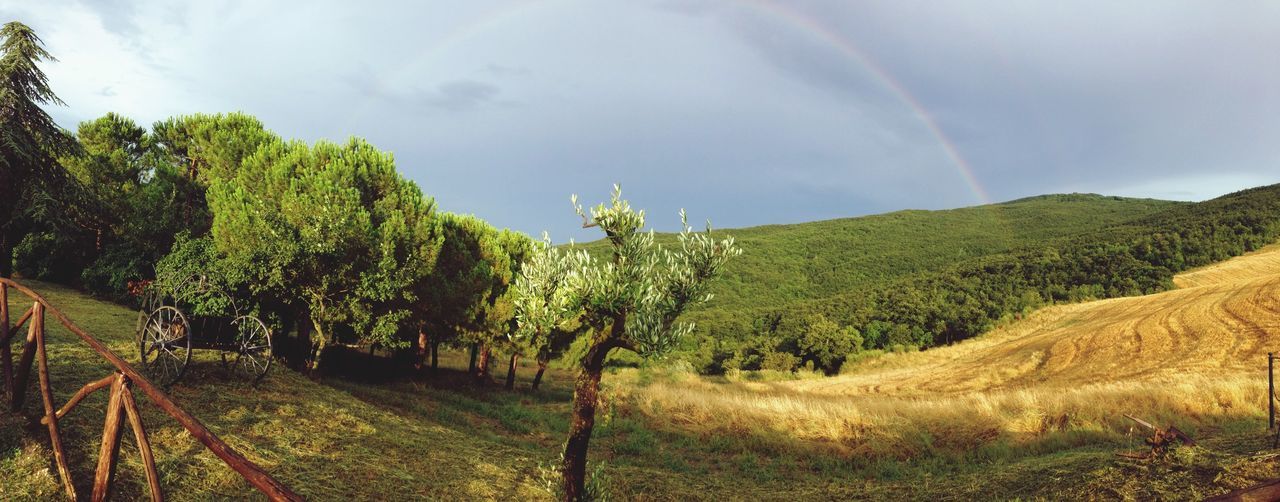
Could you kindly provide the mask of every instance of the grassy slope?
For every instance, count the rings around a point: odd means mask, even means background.
[[[1280,351],[1280,244],[1178,276],[1174,281],[1183,288],[1158,294],[1049,307],[1021,321],[957,345],[869,361],[838,377],[781,382],[731,382],[694,378],[638,386],[631,391],[636,406],[653,419],[714,434],[747,428],[769,431],[854,459],[913,458],[906,471],[937,461],[971,467],[985,463],[1036,466],[1060,470],[1059,476],[1073,481],[1066,491],[1086,497],[1195,498],[1280,475],[1275,459],[1249,455],[1270,448],[1266,432],[1266,353]],[[1202,440],[1202,448],[1187,449],[1167,462],[1151,465],[1116,462],[1109,452],[1137,446],[1126,412],[1160,424],[1174,424]],[[1015,485],[997,493],[1013,495],[1058,493],[1020,485],[1020,474],[1005,479]],[[1083,464],[1087,477],[1065,464],[1088,458]],[[991,483],[1009,473],[1002,467]]]
[[[745,251],[712,287],[716,300],[689,316],[690,320],[703,322],[709,315],[724,318],[741,311],[784,306],[793,301],[818,299],[921,272],[938,270],[970,258],[1041,245],[1146,216],[1184,203],[1155,200],[1112,197],[1088,194],[1044,195],[997,204],[941,211],[908,210],[879,215],[796,224],[717,230],[735,237]],[[604,248],[602,240],[583,245],[596,252]],[[659,243],[674,242],[674,235],[658,234]]]
[[[1192,431],[1206,447],[1182,451],[1169,460],[1152,465],[1116,460],[1115,450],[1140,448],[1140,439],[1124,432],[1123,420],[1049,407],[1050,402],[1073,404],[1070,394],[1049,389],[1039,393],[995,388],[937,401],[925,396],[875,401],[815,387],[857,379],[864,375],[785,382],[733,382],[653,370],[621,370],[606,377],[605,405],[593,444],[592,459],[608,461],[612,490],[627,499],[754,499],[839,498],[969,499],[981,496],[1099,498],[1195,498],[1280,475],[1275,459],[1254,460],[1249,454],[1266,448],[1256,376],[1191,381],[1151,394],[1152,387],[1082,387],[1074,403],[1096,406],[1097,391],[1133,412]],[[258,390],[225,378],[211,354],[204,354],[188,384],[174,388],[173,396],[231,444],[313,500],[367,500],[397,497],[504,499],[540,499],[538,464],[551,460],[568,427],[568,374],[554,372],[543,394],[466,388],[450,370],[434,382],[405,381],[379,385],[336,381],[318,384],[286,369],[276,369]],[[150,429],[167,493],[173,500],[251,497],[254,492],[168,419],[143,402],[144,418]],[[43,429],[0,412],[0,499],[46,499],[57,494]],[[53,302],[119,352],[129,358],[134,313],[53,285],[35,284]],[[57,401],[107,371],[78,341],[59,329],[49,336]],[[106,397],[100,394],[88,399],[65,422],[74,472],[82,487],[90,478]],[[132,499],[144,489],[131,439],[125,435],[118,499]],[[866,372],[934,365],[921,359],[956,347],[890,359]],[[846,444],[828,435],[851,430],[862,438]],[[1203,282],[1225,272],[1217,269],[1190,278]],[[466,364],[460,353],[444,361],[449,368]],[[38,399],[30,399],[25,414],[36,417]],[[858,420],[885,416],[888,426]],[[731,408],[705,409],[740,398]]]

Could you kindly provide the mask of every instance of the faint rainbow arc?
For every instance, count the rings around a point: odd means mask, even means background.
[[[920,101],[886,69],[863,51],[852,41],[805,14],[769,0],[737,0],[738,4],[752,10],[780,19],[797,28],[818,38],[860,66],[876,79],[900,101],[908,107],[916,118],[937,141],[943,153],[954,166],[967,187],[981,204],[991,204],[992,200],[980,183],[970,164],[960,152],[958,148]],[[525,11],[555,3],[562,3],[568,0],[516,0],[491,10],[454,30],[426,50],[410,64],[401,66],[398,76],[426,63],[434,56],[443,52],[453,45],[474,35],[495,24]]]
[[[917,118],[935,138],[946,156],[956,167],[961,177],[982,204],[991,204],[992,200],[979,182],[969,162],[962,156],[952,140],[947,136],[927,109],[895,78],[876,61],[870,57],[849,39],[835,32],[808,16],[768,0],[739,0],[742,4],[754,7],[758,11],[763,12],[785,19],[802,30],[818,37],[847,57],[855,61],[875,77],[902,102],[908,106]]]

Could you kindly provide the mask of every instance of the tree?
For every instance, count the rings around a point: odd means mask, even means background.
[[[355,138],[343,146],[321,141],[310,147],[302,143],[272,141],[248,157],[232,179],[215,180],[209,191],[209,204],[214,217],[210,234],[219,256],[217,266],[243,273],[253,294],[284,299],[317,333],[309,341],[305,367],[316,378],[325,348],[335,337],[334,326],[348,324],[359,334],[360,341],[394,349],[410,346],[408,341],[397,336],[415,301],[415,286],[430,273],[440,249],[440,232],[434,202],[396,172],[392,157]]]
[[[812,362],[814,366],[829,374],[835,373],[843,362],[847,355],[854,352],[860,348],[862,342],[861,335],[853,328],[842,329],[837,323],[829,320],[822,314],[814,314],[807,319],[806,328],[797,342],[801,362]]]
[[[514,337],[534,352],[539,368],[531,386],[536,392],[551,358],[568,347],[576,336],[581,334],[577,329],[583,325],[575,321],[576,311],[570,308],[570,297],[565,286],[569,276],[571,263],[563,257],[559,249],[551,245],[550,237],[544,233],[542,241],[534,244],[522,266],[518,277],[513,287],[515,311],[517,326]],[[565,329],[571,323],[576,324],[575,329]]]
[[[690,305],[708,300],[707,283],[717,276],[726,262],[741,253],[730,237],[716,242],[710,235],[710,224],[706,233],[694,233],[681,210],[683,229],[679,236],[679,250],[671,251],[655,244],[653,232],[641,232],[645,220],[643,211],[635,212],[623,198],[616,184],[609,206],[602,204],[592,209],[589,217],[573,196],[574,208],[589,227],[598,227],[606,234],[613,259],[601,262],[582,249],[566,255],[568,275],[561,285],[567,309],[588,326],[585,353],[578,362],[569,438],[565,446],[562,465],[564,499],[574,501],[584,496],[588,444],[593,430],[600,383],[605,361],[612,349],[627,349],[649,358],[670,351],[681,337],[689,333],[693,326],[675,321]],[[542,301],[525,296],[543,288],[520,286],[517,304],[538,304]]]
[[[425,367],[428,354],[431,359],[430,368],[435,369],[438,345],[444,341],[460,339],[464,334],[479,330],[477,323],[494,281],[493,277],[497,272],[493,261],[484,259],[486,254],[492,256],[497,232],[492,226],[474,216],[445,213],[440,216],[442,247],[430,275],[417,285],[421,288],[417,293],[418,303],[414,309],[419,330],[418,351],[418,368]]]
[[[40,193],[56,193],[67,189],[72,183],[56,161],[57,155],[75,151],[75,141],[52,121],[40,105],[63,104],[48,85],[47,77],[37,64],[43,61],[56,61],[43,47],[39,38],[32,29],[19,22],[9,22],[0,27],[0,106],[0,277],[10,277],[13,247],[21,237],[22,228],[14,223],[20,209],[30,205],[34,196]]]

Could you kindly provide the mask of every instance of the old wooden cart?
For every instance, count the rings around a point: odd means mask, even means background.
[[[202,277],[194,277],[173,286],[150,286],[143,295],[136,328],[139,355],[143,368],[156,383],[166,387],[180,380],[190,363],[193,349],[218,350],[225,369],[256,383],[267,374],[272,362],[272,347],[271,332],[261,319],[241,309],[235,300],[224,293],[208,289]],[[219,295],[228,315],[192,315],[191,298],[211,295]]]

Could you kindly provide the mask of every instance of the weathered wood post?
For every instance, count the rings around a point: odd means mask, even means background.
[[[28,334],[19,363],[11,396],[11,411],[16,412],[21,411],[25,398],[25,394],[28,383],[31,367],[34,361],[37,347],[37,324],[34,318],[29,326]],[[38,314],[42,321],[43,313],[43,308],[37,301],[31,310],[33,318]]]
[[[1268,394],[1269,412],[1269,430],[1275,429],[1275,400],[1274,377],[1274,362],[1275,360],[1274,353],[1268,352],[1268,386],[1269,390]]]
[[[45,342],[45,308],[38,300],[32,308],[33,315],[31,321],[29,338],[34,337],[38,361],[37,370],[42,401],[50,437],[50,444],[55,457],[55,463],[64,487],[70,500],[75,501],[77,497],[70,474],[59,431],[53,400],[50,378],[48,372],[48,363]]]
[[[97,466],[95,476],[91,501],[98,502],[106,500],[110,495],[111,486],[114,478],[119,449],[122,422],[124,414],[123,399],[125,377],[118,372],[112,383]]]

